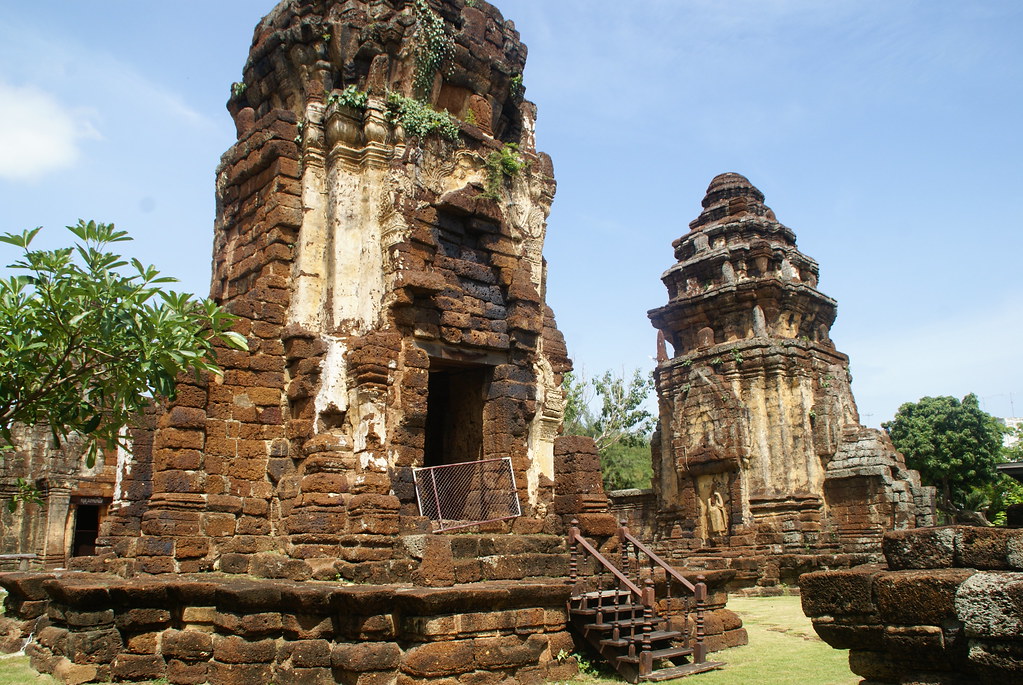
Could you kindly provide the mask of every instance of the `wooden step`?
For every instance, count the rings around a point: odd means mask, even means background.
[[[617,640],[609,639],[603,639],[598,642],[601,647],[606,647],[627,648],[632,644],[640,645],[642,641],[642,635],[635,638],[621,638]],[[678,631],[652,631],[650,634],[650,642],[654,642],[668,640],[674,640],[679,638],[683,635]]]
[[[585,592],[580,595],[574,595],[572,599],[587,598],[585,599],[608,598],[618,596],[631,596],[632,592],[628,590],[616,589],[606,589],[602,590],[590,591]]]
[[[610,605],[597,608],[574,608],[570,610],[573,615],[584,616],[595,616],[599,611],[605,614],[611,613],[622,614],[630,611],[634,613],[639,612],[643,612],[646,608],[641,604],[621,604],[617,605]]]
[[[641,682],[654,682],[674,679],[721,668],[725,665],[723,662],[714,662],[708,661],[701,663],[694,663],[670,668],[655,670],[650,674],[637,678]]]
[[[601,624],[593,623],[588,624],[584,627],[599,630],[611,630],[615,628],[624,629],[641,629],[649,624],[655,625],[663,622],[663,619],[654,617],[650,622],[644,617],[635,617],[628,619],[610,619],[605,618],[605,623]]]
[[[667,659],[669,660],[681,657],[692,655],[693,651],[691,648],[681,647],[669,647],[660,649],[651,649],[651,656],[654,661]],[[618,661],[623,663],[638,664],[640,659],[640,645],[637,645],[637,652],[636,656],[624,655],[616,657]]]
[[[630,603],[633,595],[630,591],[616,590],[604,590],[602,591],[594,591],[571,597],[571,601],[578,604],[580,608],[584,607],[588,608],[598,606],[612,606],[625,603]]]

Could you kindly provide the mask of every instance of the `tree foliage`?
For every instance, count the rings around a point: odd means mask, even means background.
[[[1007,518],[1007,510],[1009,506],[1023,503],[1023,483],[1008,475],[1001,474],[996,482],[982,490],[984,512],[988,519],[996,525],[1005,525]],[[1010,445],[1002,447],[1001,463],[1023,462],[1023,425],[1006,431],[1016,439]]]
[[[632,443],[621,442],[606,449],[600,454],[601,460],[602,480],[607,491],[636,488],[649,488],[653,475],[649,436],[639,441]]]
[[[227,329],[235,318],[213,302],[162,288],[177,279],[162,276],[155,268],[108,251],[109,245],[132,240],[125,231],[115,230],[115,225],[81,221],[68,228],[77,240],[72,247],[50,250],[32,250],[31,245],[40,228],[17,234],[3,234],[0,241],[21,249],[21,258],[8,266],[14,275],[0,279],[0,435],[10,447],[12,424],[47,424],[59,441],[74,432],[84,435],[89,445],[87,461],[91,465],[99,448],[120,443],[122,431],[155,395],[174,398],[176,377],[183,372],[217,372],[214,347],[219,343],[238,349],[248,349],[244,337]]]
[[[643,406],[653,388],[653,379],[636,369],[629,378],[625,374],[608,371],[591,380],[567,373],[563,385],[566,392],[565,429],[566,434],[586,435],[593,438],[600,453],[605,486],[611,489],[648,486],[652,472],[650,461],[649,442],[655,419]],[[599,400],[599,412],[594,412],[590,405]]]
[[[973,510],[976,506],[976,491],[994,483],[998,477],[995,466],[1000,460],[1003,428],[994,417],[980,409],[977,396],[969,394],[961,401],[953,397],[924,397],[919,402],[903,404],[892,421],[883,423],[897,449],[903,453],[909,466],[919,471],[924,482],[937,487],[939,508],[953,519],[961,510]]]

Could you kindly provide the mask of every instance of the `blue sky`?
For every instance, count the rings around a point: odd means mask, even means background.
[[[1023,415],[1023,279],[1020,275],[1023,171],[1023,6],[1020,2],[753,0],[497,0],[530,49],[524,84],[539,108],[538,146],[553,156],[559,188],[548,227],[549,299],[577,366],[592,376],[608,368],[651,368],[656,338],[645,312],[667,301],[660,274],[672,264],[671,241],[686,232],[712,176],[729,170],[742,173],[761,189],[780,220],[796,232],[801,249],[821,264],[820,290],[840,302],[832,339],[849,356],[863,422],[873,426],[891,418],[900,403],[931,395],[978,393],[985,409],[998,416]],[[134,235],[133,254],[182,280],[181,289],[207,293],[214,212],[213,175],[219,157],[234,140],[234,127],[224,107],[231,82],[239,79],[255,24],[274,3],[269,0],[40,2],[0,6],[0,232],[46,226],[39,239],[52,246],[67,241],[62,227],[81,217],[114,222]]]

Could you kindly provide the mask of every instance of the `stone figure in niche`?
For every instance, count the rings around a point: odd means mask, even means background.
[[[707,506],[707,518],[708,530],[711,536],[716,536],[726,533],[728,529],[728,513],[721,493],[715,488],[712,493]]]

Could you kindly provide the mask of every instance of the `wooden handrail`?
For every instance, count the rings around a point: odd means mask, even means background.
[[[652,636],[655,624],[668,619],[660,619],[657,609],[659,603],[655,591],[653,564],[665,570],[665,611],[672,611],[671,581],[676,580],[693,595],[694,607],[686,600],[682,616],[686,617],[695,608],[695,641],[686,638],[686,642],[691,646],[694,664],[706,663],[707,651],[705,617],[708,595],[705,577],[701,574],[696,577],[696,584],[692,583],[629,532],[626,522],[622,521],[617,533],[620,542],[622,570],[604,556],[588,541],[582,536],[577,520],[573,519],[568,532],[569,560],[569,574],[566,581],[575,587],[578,576],[578,548],[580,547],[616,578],[620,588],[627,588],[632,595],[638,598],[644,608],[642,621],[634,625],[642,626],[642,633],[632,633],[629,656],[638,659],[639,676],[649,675],[653,670]],[[631,581],[628,576],[630,569],[629,557],[631,553],[629,545],[636,550],[636,582]],[[644,553],[651,561],[650,573],[644,580],[638,553]],[[603,624],[601,609],[598,605],[596,612],[597,624]],[[619,640],[618,628],[615,624],[612,640]],[[585,594],[573,599],[581,599],[585,608]],[[683,628],[682,633],[688,635],[688,629]],[[637,654],[635,650],[638,645],[641,651]],[[640,582],[644,584],[643,588],[638,587]]]
[[[627,560],[629,553],[627,543],[633,545],[636,550],[646,555],[652,563],[661,567],[665,572],[666,589],[670,601],[670,578],[677,580],[692,593],[695,601],[695,641],[692,645],[694,659],[694,663],[705,663],[707,654],[707,645],[705,641],[705,617],[707,597],[707,587],[704,574],[697,575],[695,585],[689,581],[642,542],[631,534],[625,520],[621,520],[617,534],[622,548],[623,560]],[[646,582],[652,603],[656,601],[653,596],[653,586],[652,579],[648,578]],[[639,560],[637,552],[637,565]]]
[[[664,569],[665,573],[670,575],[684,585],[689,590],[694,593],[696,592],[696,587],[672,567],[664,561],[656,554],[630,533],[627,526],[622,525],[619,530],[619,534],[621,538],[627,540],[631,543],[641,552],[648,556],[657,565]]]
[[[613,564],[609,561],[581,535],[579,528],[573,525],[569,531],[569,540],[577,542],[607,570],[613,574],[619,581],[623,585],[631,592],[645,602],[647,598],[644,592],[626,576]]]

